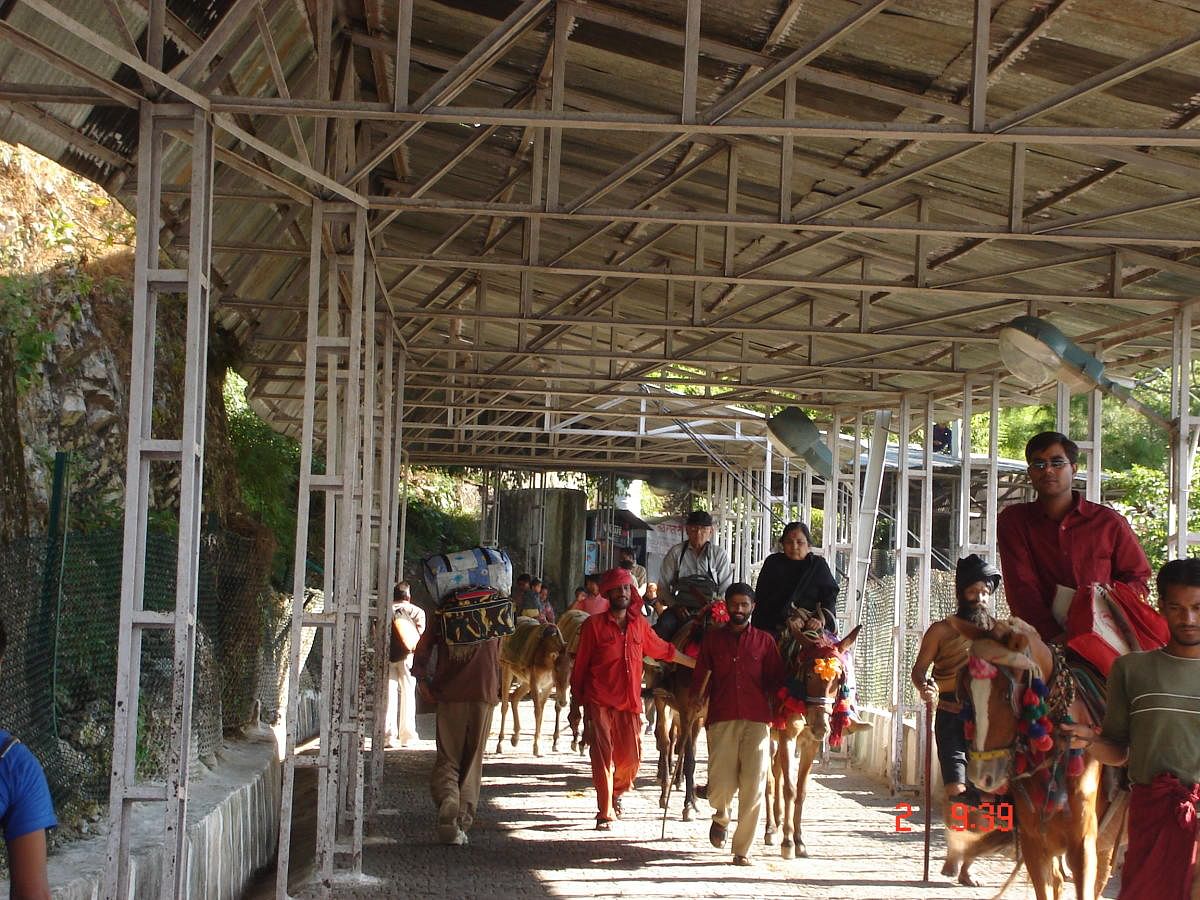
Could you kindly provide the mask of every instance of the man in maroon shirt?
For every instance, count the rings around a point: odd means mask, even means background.
[[[483,753],[499,691],[499,638],[494,637],[469,645],[448,645],[442,633],[442,616],[434,615],[432,624],[422,635],[413,654],[412,674],[417,680],[418,691],[425,702],[436,703],[436,756],[430,783],[432,797],[438,808],[436,831],[439,840],[446,844],[460,846],[468,844],[467,832],[473,822],[480,792]]]
[[[628,570],[617,568],[604,573],[599,584],[600,592],[610,602],[607,610],[591,616],[581,627],[578,647],[571,678],[571,687],[575,702],[583,704],[587,715],[593,782],[597,792],[598,811],[595,829],[609,831],[612,819],[621,815],[621,797],[632,785],[641,761],[641,733],[639,725],[643,656],[693,667],[696,661],[654,634],[644,616],[628,614],[635,586]]]
[[[707,797],[715,811],[710,829],[710,842],[717,848],[724,847],[734,793],[738,795],[738,825],[733,838],[733,864],[750,865],[749,854],[760,815],[769,749],[769,725],[772,715],[772,699],[787,681],[787,669],[772,635],[749,624],[754,607],[754,592],[747,583],[733,583],[724,594],[730,622],[723,628],[710,628],[705,635],[693,675],[693,691],[700,693],[708,683],[709,700],[706,721],[709,777]]]
[[[1006,507],[997,518],[997,539],[1008,604],[1013,613],[1031,624],[1045,640],[1067,640],[1065,612],[1072,605],[1066,598],[1090,592],[1094,584],[1124,583],[1142,600],[1148,595],[1147,587],[1151,572],[1146,556],[1125,518],[1113,509],[1087,501],[1072,487],[1077,468],[1078,445],[1059,432],[1043,432],[1030,439],[1025,448],[1029,476],[1038,498],[1033,502]]]

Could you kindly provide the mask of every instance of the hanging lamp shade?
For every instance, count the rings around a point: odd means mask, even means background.
[[[1058,380],[1067,384],[1073,394],[1098,389],[1126,404],[1172,434],[1177,433],[1178,423],[1168,419],[1133,396],[1130,386],[1123,379],[1107,374],[1103,362],[1070,339],[1051,323],[1036,317],[1020,316],[1002,328],[999,335],[999,348],[1002,362],[1013,376],[1030,387],[1042,387]]]
[[[1098,358],[1084,350],[1047,320],[1029,316],[1020,316],[1002,329],[999,336],[999,348],[1002,361],[1011,374],[1021,382],[1031,387],[1040,387],[1056,381],[1063,381],[1076,393],[1108,386],[1103,364]]]
[[[768,433],[773,444],[784,454],[801,457],[819,475],[827,479],[833,476],[833,459],[832,454],[817,426],[805,412],[795,406],[789,406],[767,420]]]

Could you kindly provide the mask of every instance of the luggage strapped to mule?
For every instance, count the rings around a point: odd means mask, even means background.
[[[515,608],[513,602],[491,587],[470,587],[449,592],[442,599],[441,605],[435,612],[440,618],[442,635],[447,645],[468,645],[511,634],[515,631]]]
[[[668,587],[675,604],[684,606],[691,612],[698,611],[719,596],[719,583],[713,570],[710,550],[711,544],[706,543],[701,557],[706,568],[707,574],[697,574],[677,577]],[[685,540],[680,546],[680,566],[690,542]]]

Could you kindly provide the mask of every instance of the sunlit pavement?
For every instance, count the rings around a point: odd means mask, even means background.
[[[660,838],[662,819],[654,777],[656,759],[653,738],[646,737],[639,791],[626,799],[625,816],[607,833],[594,831],[595,804],[587,759],[569,753],[569,736],[560,741],[558,753],[549,752],[550,721],[546,723],[542,758],[533,757],[529,735],[524,733],[516,751],[505,741],[502,754],[494,754],[495,733],[488,744],[480,813],[466,847],[441,846],[433,837],[433,807],[426,787],[433,759],[432,716],[423,716],[419,727],[424,739],[407,749],[389,751],[381,813],[367,840],[362,882],[338,881],[335,897],[556,898],[597,897],[787,897],[810,898],[992,898],[1014,866],[1011,858],[995,857],[975,864],[984,888],[964,888],[939,875],[944,846],[939,827],[935,827],[931,882],[921,884],[923,833],[919,812],[908,821],[913,831],[897,834],[895,802],[879,784],[852,771],[820,772],[810,785],[805,820],[809,858],[787,861],[759,839],[749,868],[731,866],[731,853],[715,850],[708,842],[710,808],[699,800],[701,814],[688,824],[680,820],[682,797],[673,794],[665,839]],[[1016,899],[1034,896],[1023,873],[1004,896]],[[697,782],[707,781],[703,738],[697,768]]]

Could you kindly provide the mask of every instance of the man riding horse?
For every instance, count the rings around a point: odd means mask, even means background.
[[[656,633],[668,640],[694,612],[721,596],[733,580],[733,573],[727,552],[711,540],[713,533],[713,520],[711,514],[703,510],[692,510],[684,523],[687,540],[669,549],[660,565],[659,583],[665,586],[668,594],[668,607],[662,614],[655,628]]]
[[[1106,678],[1112,663],[1122,650],[1112,648],[1094,628],[1093,594],[1096,586],[1104,586],[1106,597],[1143,649],[1154,649],[1166,641],[1166,632],[1157,614],[1145,602],[1151,570],[1143,550],[1126,519],[1111,508],[1088,501],[1072,488],[1077,469],[1078,445],[1059,432],[1043,432],[1030,439],[1025,449],[1029,477],[1038,497],[1034,502],[1012,505],[1003,510],[997,520],[997,540],[1009,607],[1014,615],[1035,627],[1044,641],[1063,644],[1090,664],[1102,679]]]

